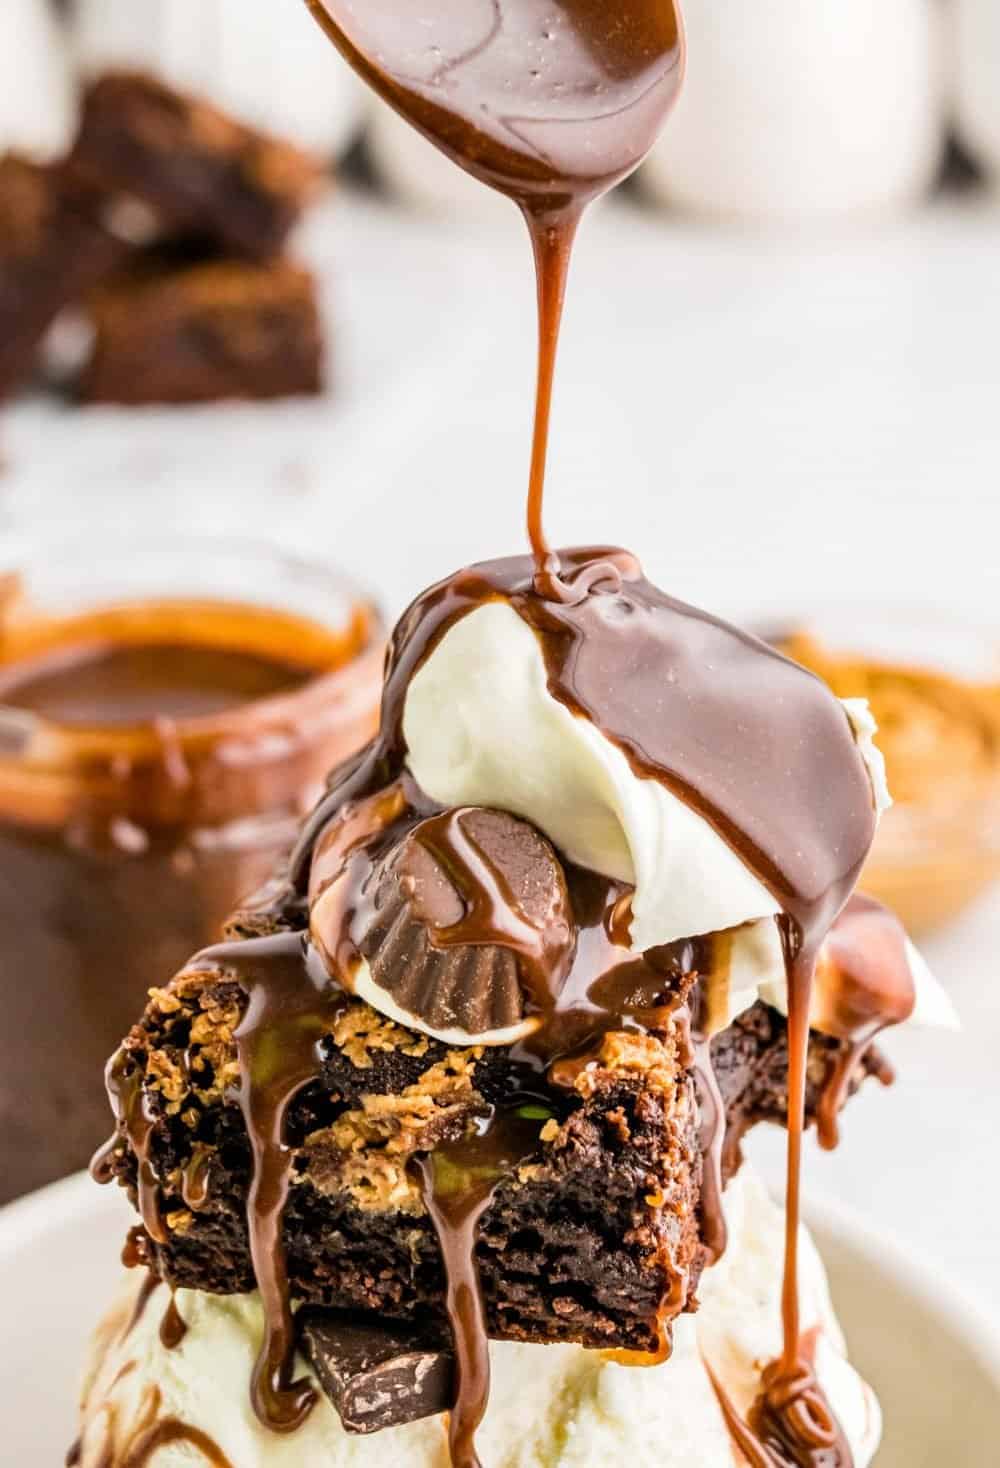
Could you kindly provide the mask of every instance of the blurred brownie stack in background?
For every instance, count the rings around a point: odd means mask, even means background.
[[[112,72],[94,81],[84,95],[79,131],[67,158],[41,165],[10,153],[0,159],[0,395],[7,395],[33,375],[48,330],[67,309],[80,309],[91,327],[87,354],[72,383],[81,401],[135,404],[208,402],[228,398],[265,399],[321,391],[323,374],[323,333],[314,278],[285,254],[291,231],[324,182],[320,164],[293,144],[255,132],[210,105],[140,73]]]

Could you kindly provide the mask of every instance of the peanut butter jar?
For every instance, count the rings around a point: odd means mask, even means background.
[[[821,617],[777,639],[789,655],[823,677],[840,697],[867,697],[879,727],[877,742],[885,757],[893,807],[885,813],[862,882],[864,890],[895,910],[912,933],[923,934],[952,920],[1000,879],[1000,655],[992,638],[945,616],[933,618],[919,611],[892,613],[872,611],[867,615],[868,631],[839,624],[833,616]]]
[[[377,728],[384,632],[377,612],[361,591],[327,568],[253,544],[184,539],[151,541],[102,537],[96,550],[85,537],[39,546],[0,585],[0,1203],[84,1165],[108,1128],[108,1109],[100,1079],[104,1063],[127,1030],[147,990],[219,936],[225,916],[272,873],[331,769],[367,741]]]

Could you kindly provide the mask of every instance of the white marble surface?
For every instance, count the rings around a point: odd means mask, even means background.
[[[652,572],[682,595],[735,612],[826,603],[920,606],[1000,627],[1000,419],[997,380],[1000,333],[1000,208],[984,201],[937,206],[904,222],[869,223],[861,234],[785,237],[724,234],[645,215],[627,203],[606,205],[585,229],[573,282],[558,391],[549,516],[554,539],[618,539],[640,550]],[[336,352],[336,390],[329,401],[255,409],[133,413],[70,410],[39,397],[23,399],[0,421],[2,551],[14,553],[12,528],[130,523],[249,530],[353,567],[373,585],[393,612],[430,579],[470,559],[520,547],[534,333],[527,256],[516,219],[486,219],[469,235],[344,195],[311,222],[301,248],[324,266]],[[1000,1064],[1000,896],[927,946],[931,960],[956,997],[966,1026],[961,1036],[900,1034],[890,1043],[902,1076],[892,1093],[874,1088],[851,1109],[841,1153],[809,1162],[817,1185],[855,1204],[969,1283],[1000,1319]],[[779,1137],[758,1148],[777,1164]]]

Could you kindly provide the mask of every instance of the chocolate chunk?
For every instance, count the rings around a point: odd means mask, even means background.
[[[382,871],[375,876],[374,918],[361,943],[374,986],[400,1010],[434,1033],[456,1033],[473,1038],[504,1035],[533,1026],[529,1011],[545,1006],[538,989],[563,973],[573,953],[575,933],[563,872],[552,846],[532,826],[502,811],[467,808],[438,815],[415,826],[384,860]],[[378,995],[364,994],[378,1007]]]
[[[308,1309],[299,1316],[300,1342],[321,1386],[337,1412],[347,1433],[366,1435],[449,1411],[454,1402],[454,1357],[439,1335],[404,1324],[353,1320],[325,1310]]]

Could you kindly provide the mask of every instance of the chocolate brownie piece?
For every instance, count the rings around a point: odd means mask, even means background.
[[[700,1265],[697,1211],[701,1166],[694,1078],[680,1066],[677,1036],[666,1032],[644,1036],[612,1035],[572,1090],[552,1090],[537,1120],[538,1149],[501,1184],[483,1223],[478,1254],[491,1332],[499,1338],[655,1350],[660,1342],[660,1312],[678,1281],[686,1299]],[[293,1102],[285,1131],[296,1169],[282,1224],[293,1300],[411,1320],[443,1316],[445,1287],[440,1252],[410,1160],[468,1132],[486,1106],[508,1096],[515,1062],[506,1049],[456,1049],[402,1028],[357,1000],[346,1003],[323,1044],[322,1076]],[[145,1155],[159,1181],[166,1243],[145,1238],[142,1247],[151,1267],[174,1284],[227,1294],[254,1288],[245,1211],[251,1176],[250,1148],[237,1096],[240,1075],[233,1038],[246,1002],[238,983],[220,973],[186,973],[153,994],[145,1015],[126,1043],[123,1078],[140,1075],[146,1114],[154,1120]],[[111,1165],[134,1194],[137,1159],[122,1135]],[[200,1180],[194,1197],[188,1181],[194,1169]]]
[[[570,1091],[551,1087],[538,1123],[538,1151],[501,1184],[482,1224],[478,1255],[491,1334],[498,1338],[654,1351],[669,1296],[693,1308],[704,1255],[699,1217],[703,1165],[695,1080],[683,1067],[676,1035],[668,1031],[610,1035]],[[322,1046],[322,1078],[301,1093],[289,1112],[287,1138],[294,1155],[294,1179],[282,1226],[294,1301],[410,1321],[443,1320],[444,1280],[439,1247],[409,1165],[415,1156],[462,1135],[484,1108],[510,1095],[515,1060],[505,1047],[456,1049],[397,1025],[356,999],[340,1010]],[[173,1285],[223,1294],[254,1288],[245,1211],[251,1179],[251,1155],[238,1095],[240,1074],[234,1037],[247,1001],[236,977],[212,971],[184,973],[154,995],[121,1054],[120,1079],[142,1087],[143,1111],[153,1122],[144,1153],[159,1187],[166,1242],[141,1237],[141,1257]],[[758,1119],[783,1118],[788,1041],[783,1018],[760,1003],[714,1040],[713,1056],[733,1139]],[[811,1112],[841,1050],[837,1043],[814,1036],[810,1053],[809,1103]],[[119,1180],[136,1196],[137,1158],[122,1134],[111,1164]]]
[[[230,399],[260,400],[321,392],[323,383],[323,338],[315,282],[310,272],[284,261],[262,264],[232,259],[162,268],[162,262],[146,260],[130,273],[101,289],[89,303],[94,329],[92,353],[79,381],[79,395],[84,402],[134,405],[158,403],[196,403]]]
[[[85,93],[79,133],[67,165],[70,176],[80,185],[104,193],[133,195],[158,211],[169,231],[213,236],[230,250],[260,260],[279,254],[295,222],[317,190],[321,176],[318,163],[290,143],[267,137],[237,122],[204,101],[188,96],[147,75],[113,71],[96,80]]]
[[[132,247],[126,240],[111,232],[68,188],[60,169],[35,163],[10,152],[0,158],[0,395],[5,395],[31,375],[43,337],[62,310],[84,296],[124,262]]]

